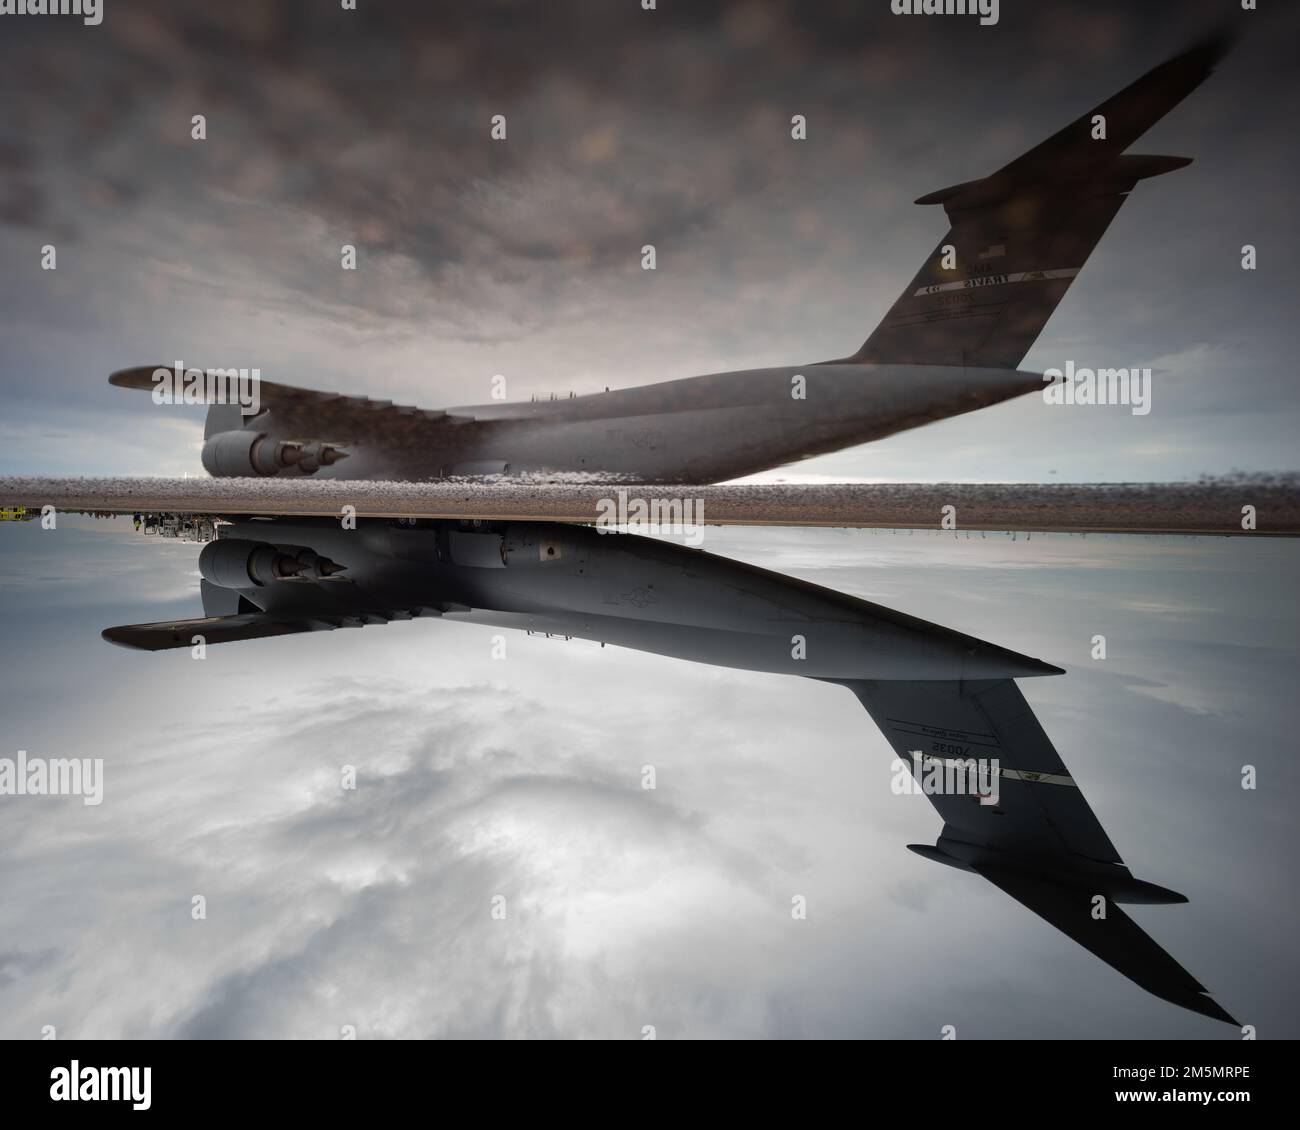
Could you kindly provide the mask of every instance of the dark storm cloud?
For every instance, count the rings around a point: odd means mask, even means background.
[[[4,259],[5,372],[22,406],[4,457],[4,470],[149,471],[156,460],[195,466],[183,445],[121,438],[105,460],[86,443],[41,443],[46,420],[109,413],[115,427],[135,428],[141,403],[102,387],[108,370],[154,360],[259,365],[267,377],[439,405],[485,401],[492,374],[507,373],[512,397],[843,355],[858,346],[944,229],[939,210],[912,207],[915,196],[993,170],[1224,18],[1222,4],[1003,3],[1000,22],[891,16],[888,3],[666,2],[646,13],[635,0],[415,4],[181,3],[116,3],[98,29],[64,21],[10,20],[0,51],[0,95],[13,112],[0,125],[0,254]],[[1286,464],[1284,434],[1295,424],[1286,328],[1296,289],[1289,185],[1299,174],[1286,111],[1296,88],[1283,48],[1300,15],[1258,15],[1264,28],[1138,148],[1194,155],[1192,169],[1139,186],[1046,331],[1030,363],[1163,364],[1171,371],[1153,421],[1138,431],[1112,416],[1086,422],[1024,417],[1012,406],[817,462],[845,474],[977,477],[1042,476],[1059,461],[1089,477],[1192,474],[1262,460]],[[1244,277],[1235,262],[1248,239],[1261,245],[1261,272]],[[36,250],[47,241],[60,246],[59,272],[39,271]],[[357,245],[361,270],[339,271],[341,244]],[[808,142],[789,140],[791,114],[808,116]],[[642,244],[656,244],[659,270],[638,269]],[[507,116],[508,141],[489,139],[491,115]],[[208,141],[189,139],[194,113],[207,115]]]

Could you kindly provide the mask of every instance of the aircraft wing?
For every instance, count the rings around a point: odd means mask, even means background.
[[[978,681],[847,681],[901,760],[910,764],[918,784],[942,782],[945,790],[928,794],[945,823],[937,844],[911,847],[926,858],[978,873],[1131,980],[1161,998],[1212,1018],[1237,1023],[1186,970],[1118,907],[1119,902],[1167,903],[1187,901],[1183,896],[1132,876],[1013,679]],[[963,767],[970,758],[987,766],[983,775]],[[1105,918],[1094,917],[1096,896],[1103,895]]]
[[[439,610],[428,608],[411,610],[353,610],[307,615],[279,615],[272,613],[255,612],[163,622],[109,627],[100,634],[108,642],[136,650],[159,651],[193,647],[195,636],[201,636],[206,645],[310,632],[360,627],[441,614]]]
[[[258,379],[259,408],[272,414],[285,434],[321,437],[340,444],[354,444],[368,441],[399,445],[405,440],[417,444],[446,426],[474,423],[476,418],[466,414],[394,404],[390,401],[319,391]],[[160,368],[171,371],[170,366],[144,366],[117,371],[110,375],[109,382],[114,386],[152,392],[156,385],[153,374]],[[220,420],[218,430],[239,427],[242,422],[237,405],[217,404],[210,407],[208,435],[213,433],[212,421]]]

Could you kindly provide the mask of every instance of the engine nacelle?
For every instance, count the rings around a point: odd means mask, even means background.
[[[215,477],[273,476],[286,469],[295,468],[305,474],[310,474],[347,457],[347,453],[336,445],[318,440],[275,440],[262,433],[246,430],[219,432],[205,441],[202,451],[202,461],[206,470]]]
[[[305,547],[276,547],[267,543],[228,538],[220,538],[205,545],[199,560],[200,572],[204,580],[220,588],[241,590],[287,580],[323,580],[343,571],[343,567]]]

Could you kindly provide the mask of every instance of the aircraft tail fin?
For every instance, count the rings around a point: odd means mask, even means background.
[[[936,845],[908,845],[917,855],[980,875],[1144,989],[1168,1001],[1217,1020],[1236,1023],[1193,977],[1117,905],[1186,903],[1182,894],[1133,877],[1013,679],[958,681],[847,681],[945,823]],[[1105,916],[1097,917],[1097,895],[1104,898]]]
[[[1240,1027],[1239,1022],[1184,968],[1114,902],[1107,905],[1104,918],[1096,916],[1094,896],[1087,890],[1053,883],[1040,878],[999,867],[977,866],[973,869],[1007,894],[1107,964],[1155,996],[1209,1018]]]
[[[990,176],[941,189],[917,199],[918,205],[943,204],[951,229],[857,353],[833,363],[892,363],[1017,368],[1137,181],[1185,167],[1191,158],[1126,154],[1122,152],[1206,79],[1232,44],[1228,35],[1216,33],[1159,66]]]

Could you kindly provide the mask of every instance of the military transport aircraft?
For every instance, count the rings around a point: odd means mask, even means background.
[[[108,628],[102,636],[114,644],[150,651],[191,648],[197,635],[212,644],[429,617],[591,640],[706,664],[806,677],[847,686],[859,698],[900,759],[932,801],[945,823],[934,845],[909,845],[923,857],[982,876],[1155,996],[1214,1019],[1237,1022],[1116,903],[1185,903],[1184,896],[1132,876],[1018,688],[1016,678],[1065,673],[1045,662],[836,591],[669,542],[570,524],[362,519],[350,530],[331,519],[251,518],[222,525],[199,557],[204,618]]]
[[[235,403],[210,404],[201,461],[213,476],[298,476],[414,480],[466,475],[578,475],[623,482],[718,482],[876,439],[1044,388],[1042,375],[1017,368],[1126,198],[1139,181],[1185,167],[1191,158],[1129,154],[1124,151],[1204,80],[1229,47],[1226,36],[1215,34],[1166,62],[993,174],[924,195],[916,203],[942,205],[952,226],[861,348],[840,360],[699,376],[563,399],[429,410],[262,381],[257,414],[246,417]],[[123,387],[154,390],[160,369],[147,366],[114,372],[109,381]]]

